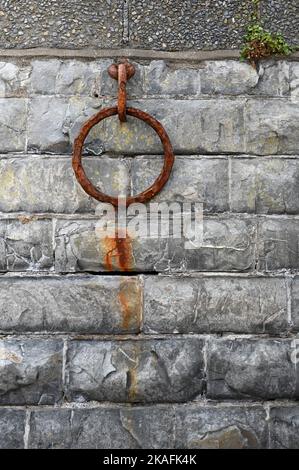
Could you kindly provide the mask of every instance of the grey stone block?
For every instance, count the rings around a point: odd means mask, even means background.
[[[99,220],[82,220],[72,221],[58,220],[56,228],[55,265],[57,271],[62,272],[91,271],[95,272],[104,271],[132,271],[143,272],[154,271],[163,272],[171,270],[176,271],[247,271],[253,268],[254,262],[255,236],[256,230],[255,223],[249,219],[203,217],[203,245],[192,249],[186,249],[186,244],[190,244],[187,238],[172,238],[171,231],[171,223],[167,217],[163,224],[164,229],[168,228],[168,221],[170,228],[169,237],[163,238],[128,236],[122,244],[118,244],[115,238],[104,237],[100,227],[104,224]],[[184,227],[190,218],[185,215]],[[176,221],[180,221],[180,213]]]
[[[299,279],[297,276],[293,278],[291,286],[291,304],[292,318],[292,322],[293,328],[297,331],[299,331]]]
[[[244,405],[218,404],[220,405],[192,405],[187,407],[176,406],[176,448],[182,449],[259,449],[268,447],[268,425],[265,411],[262,406]]]
[[[170,202],[199,202],[203,203],[204,212],[220,212],[228,210],[228,163],[227,159],[219,158],[215,157],[211,158],[189,157],[184,156],[176,158],[169,180],[160,193],[150,201],[157,202],[163,201]],[[133,194],[138,194],[151,185],[155,181],[162,169],[163,163],[163,157],[153,156],[148,157],[140,157],[134,158],[132,165],[132,184]]]
[[[297,214],[299,211],[299,196],[297,187],[297,183],[299,176],[299,159],[259,157],[252,159],[234,158],[231,162],[231,210],[238,212],[251,212],[263,214],[277,214],[282,213]]]
[[[27,118],[26,99],[20,98],[9,98],[11,99],[0,98],[0,132],[1,152],[3,153],[17,151],[24,151],[26,143],[26,122]]]
[[[2,408],[0,411],[0,449],[20,449],[24,448],[24,438],[23,438],[25,430],[25,414],[24,410],[8,409]]]
[[[123,2],[119,0],[112,2],[108,0],[87,0],[83,2],[75,0],[70,3],[68,0],[44,0],[37,3],[33,0],[20,0],[16,3],[6,2],[1,2],[1,13],[2,33],[0,47],[5,48],[16,48],[53,47],[74,49],[86,47],[97,47],[108,48],[120,46],[122,42],[123,21],[122,16]]]
[[[261,270],[270,271],[282,269],[298,269],[299,263],[298,231],[299,225],[298,219],[286,218],[261,218],[259,222],[258,231],[258,268]]]
[[[64,158],[59,156],[43,157],[36,156],[24,158],[16,156],[8,159],[0,159],[0,210],[4,212],[11,212],[26,211],[31,213],[44,212],[72,213],[77,212],[94,212],[97,202],[86,194],[78,183],[72,168],[70,156]],[[95,157],[83,157],[83,165],[87,175],[94,185],[107,194],[115,196],[129,192],[129,165],[122,159],[110,158],[105,156]]]
[[[283,154],[292,154],[296,155],[298,152],[298,132],[299,112],[297,104],[286,100],[263,100],[251,100],[247,102],[245,109],[245,115],[246,153],[251,153],[260,155]]]
[[[52,223],[48,220],[37,219],[33,216],[20,216],[18,220],[4,220],[0,221],[0,271],[34,271],[47,269],[53,267]]]
[[[71,153],[71,144],[85,121],[92,115],[96,113],[101,105],[100,100],[88,97],[72,96],[68,98],[55,96],[36,96],[30,100],[29,106],[28,125],[28,151],[44,153]],[[87,144],[90,139],[86,139]]]
[[[41,340],[23,339],[15,339],[4,339],[0,340],[0,367],[1,371],[0,378],[0,403],[3,405],[48,404],[52,404],[58,401],[62,398],[62,342],[58,340]]]
[[[220,333],[224,332],[247,333],[270,333],[279,334],[288,328],[287,313],[287,297],[285,280],[272,278],[212,277],[196,278],[190,277],[184,278],[168,276],[163,277],[147,276],[145,280],[144,295],[144,332],[149,333]]]
[[[65,60],[52,59],[48,60],[32,60],[32,70],[30,84],[30,93],[35,94],[55,95],[55,94],[68,96],[69,95],[94,96],[96,92],[96,85],[100,78],[100,71],[101,69],[96,61],[90,62],[75,60]]]
[[[80,409],[71,410],[63,409],[40,410],[32,412],[31,416],[29,440],[29,448],[38,449],[63,449],[126,449],[147,448],[151,449],[172,448],[174,444],[174,413],[172,407],[158,406],[153,407],[139,407],[129,408],[125,407]]]
[[[197,338],[183,339],[129,341],[123,342],[119,341],[109,342],[88,341],[82,342],[75,341],[71,342],[68,350],[67,365],[68,386],[67,395],[69,400],[82,402],[90,400],[120,402],[141,402],[145,403],[154,402],[174,402],[187,401],[201,394],[203,387],[203,340]]]
[[[169,136],[176,154],[227,153],[239,153],[245,151],[244,142],[244,122],[243,118],[244,100],[201,100],[149,99],[145,100],[132,101],[130,105],[149,113],[161,122]],[[110,118],[109,123],[93,133],[92,138],[98,138],[104,142],[106,151],[111,152],[130,154],[141,154],[162,153],[163,149],[158,137],[153,130],[145,123],[129,116],[128,122],[120,125],[117,116]]]
[[[291,340],[277,339],[267,339],[226,338],[222,339],[210,339],[207,350],[207,393],[209,398],[222,399],[232,398],[237,399],[261,399],[292,398],[296,397],[296,370],[295,365],[291,360],[292,349]]]
[[[142,290],[141,281],[136,277],[126,277],[107,276],[103,277],[66,277],[62,279],[57,277],[33,278],[19,278],[9,279],[4,277],[0,278],[0,332],[34,332],[38,331],[55,332],[69,332],[97,334],[110,334],[135,333],[139,331],[142,313]]]
[[[147,95],[155,95],[176,96],[180,95],[185,96],[196,96],[200,95],[200,69],[188,67],[180,67],[178,68],[174,67],[162,60],[152,60],[148,66],[144,67],[145,77],[145,81],[144,90]]]
[[[234,95],[247,94],[252,95],[289,96],[289,64],[285,61],[272,61],[270,60],[260,63],[258,71],[249,64],[240,62],[239,60],[222,60],[218,61],[208,61],[204,63],[204,68],[200,71],[201,83],[201,94]]]
[[[6,61],[0,61],[0,97],[26,97],[28,94],[28,86],[31,69],[31,65],[21,65],[8,60]]]
[[[293,62],[291,63],[290,64],[290,88],[291,96],[292,100],[297,101],[299,98],[299,63],[297,62]]]
[[[214,217],[203,216],[203,242],[202,246],[193,248],[192,240],[186,236],[181,239],[169,239],[167,270],[187,272],[208,271],[251,271],[254,267],[254,257],[256,229],[256,224],[254,220],[220,216]]]
[[[270,448],[275,449],[299,449],[299,439],[298,435],[299,431],[299,406],[297,405],[289,406],[275,406],[271,407],[270,412]]]

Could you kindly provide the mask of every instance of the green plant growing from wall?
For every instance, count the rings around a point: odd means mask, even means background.
[[[294,48],[289,45],[282,36],[281,34],[271,33],[263,28],[260,23],[260,0],[251,0],[254,4],[254,10],[250,24],[247,29],[247,33],[244,38],[244,44],[241,50],[241,60],[248,60],[252,66],[256,67],[257,62],[261,59],[274,55],[287,55],[293,52]]]

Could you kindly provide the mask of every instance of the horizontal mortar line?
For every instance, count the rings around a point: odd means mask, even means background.
[[[252,340],[259,341],[262,339],[271,341],[272,339],[278,341],[287,342],[297,337],[296,331],[290,332],[286,329],[281,336],[276,335],[272,333],[232,333],[228,332],[208,333],[156,333],[146,334],[142,333],[136,334],[116,334],[116,333],[108,335],[100,334],[78,334],[53,332],[49,333],[43,333],[39,332],[33,333],[19,333],[15,332],[11,333],[0,333],[0,340],[7,339],[22,340],[35,339],[33,340],[48,339],[55,340],[57,337],[61,342],[65,339],[71,341],[80,341],[84,342],[88,341],[109,342],[118,342],[133,341],[137,342],[146,340],[148,342],[153,340],[166,341],[171,339],[178,340],[196,339],[207,340],[213,339],[221,341],[222,339],[229,340],[247,339]]]
[[[254,94],[247,93],[239,94],[231,94],[223,92],[218,94],[207,94],[203,93],[196,95],[175,95],[165,94],[132,96],[130,97],[128,93],[128,106],[136,106],[134,102],[137,102],[137,108],[141,100],[143,105],[148,101],[159,101],[163,100],[180,102],[183,101],[193,102],[197,101],[201,102],[206,101],[218,101],[237,102],[239,105],[242,100],[255,101],[260,100],[270,101],[285,101],[286,104],[298,104],[299,98],[294,98],[291,94],[278,96],[280,95]],[[80,99],[87,98],[95,100],[107,100],[107,102],[94,104],[94,114],[105,107],[115,106],[116,104],[117,97],[109,97],[105,96],[95,97],[91,94],[66,94],[52,93],[50,94],[29,94],[25,96],[14,95],[4,96],[0,97],[0,100],[26,100],[30,102],[36,98],[48,99],[51,98],[60,99],[66,101],[72,98]]]
[[[292,272],[283,270],[279,270],[275,271],[260,272],[256,271],[244,272],[222,271],[213,271],[181,272],[177,271],[169,272],[152,272],[148,271],[132,272],[133,271],[127,272],[118,271],[110,272],[106,271],[98,272],[79,271],[77,272],[67,272],[63,273],[50,271],[6,271],[0,272],[0,280],[54,280],[66,281],[81,280],[95,280],[96,278],[100,278],[133,277],[148,278],[157,277],[163,277],[179,279],[225,278],[259,279],[265,278],[266,279],[277,278],[281,279],[290,278],[296,278],[299,274],[299,270],[293,270]]]
[[[107,401],[99,402],[91,401],[82,403],[74,402],[65,402],[60,404],[46,405],[14,405],[4,404],[0,405],[0,409],[26,410],[33,411],[44,411],[54,410],[58,412],[61,410],[78,410],[111,409],[120,409],[125,408],[129,410],[136,408],[148,408],[157,407],[162,408],[185,407],[200,407],[204,408],[213,407],[217,408],[224,407],[249,407],[251,408],[267,406],[271,408],[279,406],[284,407],[290,406],[299,407],[299,402],[291,399],[287,399],[261,400],[247,399],[248,401],[238,399],[234,400],[230,399],[224,400],[219,400],[208,398],[201,398],[196,401],[176,402],[171,402],[163,403],[159,402],[145,403],[119,402],[113,402]]]
[[[17,212],[0,212],[0,221],[13,220],[19,219],[20,223],[22,218],[29,219],[24,222],[25,224],[32,221],[45,220],[50,220],[54,219],[70,221],[74,220],[78,222],[85,221],[94,221],[99,220],[99,216],[91,212],[81,213],[67,213],[43,212],[29,213],[25,211],[21,211]],[[247,212],[204,212],[203,220],[220,220],[218,221],[234,219],[243,220],[248,220],[252,219],[257,221],[262,219],[291,220],[299,220],[299,213],[295,214],[284,213],[278,214],[249,213]],[[162,204],[166,202],[170,204],[182,204],[182,201],[172,200],[165,200],[158,202]],[[193,204],[197,203],[201,204],[203,201],[189,201],[183,201],[183,203]],[[188,214],[191,212],[181,210],[180,215]],[[174,238],[170,235],[164,239],[169,239]],[[135,216],[130,215],[127,219],[131,219]],[[146,238],[155,239],[150,237],[144,237]],[[175,214],[173,219],[176,219]]]
[[[299,155],[293,154],[274,154],[262,155],[241,153],[239,154],[229,153],[223,154],[219,153],[211,154],[194,153],[190,154],[178,154],[174,156],[180,160],[186,159],[189,160],[196,160],[200,159],[209,160],[214,160],[219,159],[224,160],[231,158],[237,161],[243,159],[256,160],[282,159],[299,160]],[[0,153],[0,160],[17,159],[33,159],[31,160],[40,159],[50,160],[61,159],[71,161],[72,153],[64,154],[49,153],[17,152],[9,152],[5,153]],[[150,153],[146,154],[142,153],[134,154],[126,154],[124,151],[122,154],[118,154],[111,152],[106,152],[99,155],[87,154],[89,155],[83,155],[83,159],[96,159],[100,160],[104,158],[108,158],[114,160],[137,159],[146,159],[159,157],[163,158],[163,153]]]
[[[147,342],[154,341],[166,341],[168,340],[181,341],[189,339],[211,339],[216,340],[227,339],[232,340],[239,339],[266,340],[289,341],[298,338],[298,328],[290,330],[282,330],[281,333],[245,333],[239,332],[237,333],[223,330],[218,332],[186,333],[144,333],[131,335],[116,333],[110,335],[90,334],[77,334],[57,331],[47,332],[25,332],[21,333],[17,331],[0,331],[0,340],[38,340],[57,340],[62,341],[64,340],[82,342],[123,342],[127,341],[138,342],[143,341]]]
[[[69,58],[84,58],[88,59],[103,58],[132,58],[148,60],[154,59],[155,60],[159,59],[178,60],[187,62],[194,61],[233,59],[240,58],[240,50],[236,49],[199,50],[164,51],[143,49],[124,48],[108,49],[89,48],[77,49],[42,48],[30,48],[28,49],[0,49],[0,57],[18,57],[22,58],[33,57],[46,57]],[[296,60],[299,56],[299,51],[287,56],[287,60]],[[286,60],[286,56],[276,56],[277,60]]]

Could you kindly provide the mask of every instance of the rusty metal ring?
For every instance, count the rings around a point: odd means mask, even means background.
[[[133,203],[143,203],[148,201],[161,191],[168,180],[171,172],[174,161],[174,155],[171,143],[169,138],[161,123],[147,113],[135,108],[127,107],[126,112],[127,114],[143,121],[150,125],[157,133],[162,143],[164,151],[164,161],[163,168],[160,174],[153,184],[149,188],[135,196],[128,196],[126,199],[127,206]],[[82,164],[82,151],[84,142],[91,129],[97,124],[104,119],[118,114],[118,106],[109,108],[105,108],[90,118],[83,126],[79,134],[74,142],[74,148],[72,162],[72,166],[79,183],[86,193],[98,201],[109,203],[117,207],[119,202],[117,197],[110,196],[103,193],[95,187],[87,177]]]

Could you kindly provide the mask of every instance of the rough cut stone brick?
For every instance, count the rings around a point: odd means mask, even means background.
[[[200,70],[196,68],[186,67],[175,68],[170,66],[163,60],[155,60],[150,62],[149,66],[144,67],[145,79],[145,93],[149,95],[158,95],[175,96],[179,95],[186,96],[198,96],[200,93]]]
[[[291,304],[292,320],[292,324],[295,330],[299,332],[299,277],[297,276],[293,278],[291,286]],[[299,348],[299,342],[298,344],[298,350]]]
[[[192,158],[185,156],[180,157],[176,157],[172,172],[166,185],[158,195],[150,201],[158,202],[163,201],[170,202],[174,201],[179,202],[199,202],[203,203],[204,211],[211,212],[220,212],[228,210],[228,162],[226,158],[204,158],[198,157]],[[163,157],[153,156],[148,157],[142,156],[134,158],[132,165],[132,178],[133,194],[137,194],[141,192],[152,184],[158,176],[162,169],[163,163]]]
[[[8,159],[0,159],[0,211],[7,212],[27,211],[32,213],[37,212],[51,212],[66,213],[94,211],[98,203],[86,194],[76,180],[71,164],[71,157],[60,157],[56,156],[23,158],[16,156]],[[105,157],[83,157],[83,165],[87,175],[94,185],[100,188],[104,193],[115,196],[127,193],[129,185],[129,167],[123,159]]]
[[[195,405],[180,407],[176,407],[176,448],[211,449],[256,449],[268,447],[268,425],[265,411],[262,406],[220,404],[218,405]]]
[[[232,398],[237,399],[261,399],[292,398],[296,397],[296,370],[295,365],[291,360],[292,349],[291,340],[271,339],[223,338],[225,339],[210,339],[207,350],[207,392],[209,398],[222,399]]]
[[[186,249],[186,238],[152,238],[128,238],[120,252],[113,238],[104,238],[96,220],[58,221],[56,229],[56,239],[55,262],[56,270],[62,272],[89,271],[97,272],[113,270],[120,271],[156,271],[161,272],[170,270],[179,271],[235,271],[239,270],[244,271],[252,269],[254,260],[254,248],[255,224],[250,220],[204,217],[203,222],[203,246],[195,249]],[[122,250],[126,255],[126,263],[122,266],[121,261]]]
[[[71,143],[77,135],[84,122],[92,115],[98,111],[102,103],[99,99],[77,96],[66,97],[50,96],[36,96],[30,100],[28,118],[28,147],[29,151],[44,153],[71,153]],[[87,143],[91,139],[86,139]]]
[[[152,115],[162,123],[171,140],[174,150],[178,154],[191,153],[195,154],[206,153],[241,153],[245,151],[244,142],[244,123],[243,119],[244,101],[236,99],[232,101],[223,99],[211,100],[199,100],[149,99],[130,102],[132,107],[139,108]],[[117,117],[112,117],[107,125],[103,126],[93,133],[93,138],[98,138],[104,142],[106,151],[111,152],[130,154],[155,153],[161,153],[162,146],[158,137],[148,125],[130,116],[127,123],[120,125]]]
[[[28,92],[28,86],[31,67],[30,65],[20,65],[16,63],[13,63],[8,60],[4,62],[0,62],[0,97],[6,97],[6,98],[27,96]]]
[[[299,213],[299,198],[298,187],[299,169],[299,159],[258,157],[253,159],[233,158],[231,164],[231,207],[233,211],[240,212],[254,212],[263,214],[280,213],[284,213],[295,214]]]
[[[158,405],[154,407],[140,407],[128,408],[124,407],[68,410],[64,409],[41,410],[32,412],[31,416],[29,440],[29,448],[88,449],[107,449],[168,448],[174,446],[174,412],[172,408]]]
[[[299,444],[299,440],[298,436],[299,432],[299,405],[287,406],[275,406],[271,407],[270,412],[270,447],[276,449],[298,449]]]
[[[190,339],[184,339],[129,341],[102,342],[96,341],[74,341],[70,343],[67,362],[68,386],[67,399],[78,401],[91,401],[89,400],[120,402],[174,402],[187,401],[201,394],[203,385],[203,340],[195,338]]]
[[[284,61],[269,61],[261,63],[258,71],[249,64],[240,62],[239,60],[221,60],[217,61],[208,61],[204,63],[204,68],[200,71],[201,83],[201,94],[236,95],[244,94],[257,95],[284,96],[289,94],[289,64]]]
[[[0,449],[22,449],[24,446],[24,438],[23,438],[25,430],[25,410],[8,409],[2,408],[0,411]]]
[[[32,60],[32,70],[30,82],[30,91],[32,94],[59,95],[73,95],[92,96],[95,91],[95,85],[98,79],[99,73],[98,65],[95,61],[91,62],[87,62],[76,60],[65,60],[52,59],[48,60]]]
[[[10,278],[0,277],[0,331],[7,332],[33,332],[37,331],[90,333],[97,334],[107,334],[134,333],[139,331],[142,313],[142,289],[141,280],[136,277],[118,277],[114,276],[96,277],[76,277],[70,276],[62,279],[58,277],[32,278]]]
[[[46,339],[42,340],[24,339],[24,340],[13,338],[15,339],[0,339],[0,404],[4,405],[47,404],[52,404],[58,401],[62,398],[62,343],[60,340],[50,340]]]
[[[24,151],[26,143],[26,122],[27,118],[26,103],[26,99],[20,98],[9,98],[11,99],[0,98],[0,134],[1,152]]]
[[[287,314],[287,302],[286,283],[284,279],[278,278],[207,277],[201,278],[164,276],[146,276],[145,280],[144,295],[144,332],[149,333],[217,333],[227,332],[254,333],[281,333],[288,328]]]
[[[264,100],[258,99],[248,101],[245,107],[245,129],[246,139],[245,152],[260,155],[285,154],[298,154],[298,143],[299,115],[298,104],[284,100]],[[241,147],[238,152],[242,152]]]
[[[298,269],[299,263],[298,231],[299,225],[298,219],[294,219],[290,218],[261,218],[259,222],[258,233],[258,266],[260,270],[270,271],[282,269]]]
[[[295,62],[290,64],[290,84],[291,96],[292,100],[297,101],[299,98],[299,62]]]
[[[52,267],[53,263],[52,230],[52,223],[48,220],[38,220],[31,216],[20,216],[18,220],[4,220],[0,221],[0,271],[27,271],[44,270]]]

